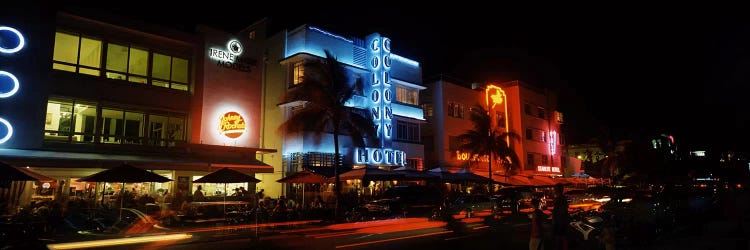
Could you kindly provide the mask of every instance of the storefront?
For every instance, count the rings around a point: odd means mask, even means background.
[[[259,155],[276,151],[259,147],[261,116],[261,67],[258,63],[262,50],[247,30],[233,34],[200,25],[190,33],[95,13],[39,8],[27,8],[28,12],[0,16],[1,53],[0,61],[0,161],[31,170],[52,180],[27,182],[22,187],[0,193],[22,193],[18,202],[9,206],[22,206],[33,200],[62,200],[85,199],[105,204],[123,190],[142,196],[156,197],[178,193],[190,196],[198,186],[193,181],[213,171],[226,167],[251,175],[274,172],[273,167],[258,160]],[[78,182],[81,178],[122,164],[129,164],[169,178],[170,182],[118,183]],[[223,184],[201,183],[205,196],[223,196],[240,187],[254,193],[255,185],[251,183],[228,184],[226,193]]]

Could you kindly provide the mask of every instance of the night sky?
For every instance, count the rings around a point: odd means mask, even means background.
[[[145,8],[149,4],[136,4],[109,8],[112,12],[188,31],[198,22],[231,32],[236,31],[264,17],[272,18],[273,30],[292,29],[306,22],[335,33],[361,37],[376,31],[392,39],[392,46],[395,53],[421,62],[425,79],[442,74],[472,82],[486,82],[519,79],[541,87],[557,90],[560,94],[560,109],[565,115],[569,143],[586,142],[605,128],[614,139],[624,139],[658,133],[674,135],[679,148],[684,150],[701,149],[750,149],[744,142],[750,137],[744,128],[750,114],[742,101],[747,92],[750,79],[750,49],[750,26],[747,19],[736,18],[729,14],[685,11],[669,7],[585,6],[560,8],[551,5],[548,10],[522,9],[495,2],[490,5],[401,7],[397,8],[365,7],[369,2],[361,1],[353,4],[321,5],[310,3],[298,5],[285,2],[285,9],[273,7],[234,7],[225,2],[188,7],[165,19],[165,8]],[[379,6],[393,6],[383,2],[371,2]]]

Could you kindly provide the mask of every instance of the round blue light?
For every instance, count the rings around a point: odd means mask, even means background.
[[[10,123],[6,120],[2,118],[0,118],[0,137],[0,144],[4,143],[10,139],[13,133],[13,128]],[[5,134],[6,135],[2,136],[4,132]]]
[[[0,98],[6,98],[11,96],[15,94],[18,90],[20,85],[18,79],[12,74],[8,72],[0,70]],[[5,87],[9,85],[9,88]]]
[[[23,35],[17,30],[13,28],[5,26],[0,26],[0,53],[14,53],[20,51],[24,47],[25,43]]]

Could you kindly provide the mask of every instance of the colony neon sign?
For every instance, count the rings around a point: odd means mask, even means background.
[[[355,148],[355,163],[362,164],[370,164],[405,165],[405,155],[403,151],[390,149],[392,143],[393,125],[393,112],[392,103],[394,95],[392,81],[390,77],[390,72],[392,64],[391,53],[391,40],[386,37],[381,37],[378,33],[367,37],[368,42],[367,49],[369,50],[368,57],[368,67],[371,73],[371,82],[369,95],[370,101],[370,109],[378,138],[380,139],[380,145],[384,148]]]
[[[233,112],[228,112],[221,116],[218,130],[219,129],[220,133],[227,137],[231,139],[236,139],[240,137],[246,130],[246,123],[242,115],[236,112],[232,111]]]

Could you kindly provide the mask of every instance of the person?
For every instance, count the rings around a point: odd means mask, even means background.
[[[239,196],[245,197],[249,197],[250,196],[249,191],[248,191],[243,187],[245,186],[240,186],[239,189]]]
[[[257,198],[259,199],[263,199],[265,195],[264,194],[264,189],[261,189],[257,194]]]
[[[541,200],[535,198],[531,201],[534,211],[530,214],[531,220],[531,232],[529,244],[529,250],[544,250],[543,238],[544,234],[543,229],[543,221],[546,216],[540,208],[541,204]]]
[[[204,201],[205,199],[205,197],[203,193],[202,192],[202,185],[198,185],[197,189],[196,190],[193,195],[193,201],[198,202]]]
[[[570,217],[568,210],[569,206],[567,199],[563,192],[564,189],[562,184],[557,184],[555,187],[555,191],[556,195],[554,203],[554,207],[552,211],[553,227],[553,236],[556,248],[557,249],[568,250],[567,233],[567,226],[569,225]]]

